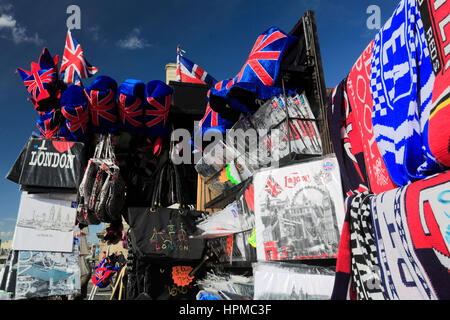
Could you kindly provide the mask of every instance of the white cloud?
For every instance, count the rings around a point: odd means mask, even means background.
[[[33,36],[29,34],[26,28],[17,22],[13,15],[9,14],[2,13],[0,16],[0,31],[10,32],[10,36],[0,35],[1,38],[5,38],[11,40],[16,44],[25,43],[33,43],[37,45],[42,45],[43,41],[36,32]],[[12,5],[6,4],[0,4],[0,11],[8,11],[12,9]]]
[[[2,241],[6,241],[11,239],[14,233],[13,231],[3,231],[1,232],[0,233],[0,239],[2,239]]]
[[[4,14],[3,13],[0,17],[0,28],[13,28],[15,27],[17,22],[16,21],[12,16]]]
[[[117,43],[118,46],[124,49],[128,49],[133,50],[138,49],[142,49],[146,47],[150,47],[151,45],[144,39],[139,37],[141,32],[139,28],[136,28],[132,30],[132,31],[128,36],[127,38],[119,40]]]

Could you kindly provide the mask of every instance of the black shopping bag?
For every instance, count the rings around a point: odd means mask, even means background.
[[[32,186],[56,188],[60,188],[77,189],[80,181],[83,168],[84,156],[84,149],[85,147],[83,143],[62,141],[37,138],[31,138],[28,144],[24,158],[19,184],[27,186]]]

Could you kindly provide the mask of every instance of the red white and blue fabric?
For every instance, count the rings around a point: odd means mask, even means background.
[[[423,179],[404,187],[376,195],[372,200],[372,217],[382,281],[387,298],[393,300],[450,300],[450,256],[449,252],[450,244],[450,214],[450,171]]]
[[[157,137],[167,136],[171,130],[171,125],[169,121],[169,113],[171,105],[171,100],[174,89],[167,85],[163,82],[159,80],[155,80],[147,83],[146,88],[146,101],[147,103],[145,113],[145,133],[150,136]]]
[[[372,117],[375,136],[379,149],[391,177],[396,185],[402,186],[435,173],[442,172],[442,168],[431,153],[428,141],[428,125],[431,108],[432,91],[435,78],[425,38],[425,34],[416,0],[402,0],[392,16],[380,31],[375,38],[372,60],[371,81],[371,88],[374,105]]]
[[[108,260],[104,258],[98,265],[94,267],[95,272],[92,278],[92,283],[96,286],[100,288],[104,288],[108,286],[110,284],[112,276],[116,273],[119,268],[120,267],[113,267]]]
[[[133,79],[128,79],[118,86],[118,108],[120,116],[122,130],[126,131],[132,134],[141,134],[143,131],[145,120],[145,114],[144,114],[146,103],[145,88],[146,86],[144,82]]]
[[[339,165],[341,172],[342,185],[345,196],[349,196],[356,191],[368,191],[368,181],[360,132],[356,130],[354,125],[356,121],[354,111],[348,100],[346,83],[348,79],[344,79],[339,85],[335,87],[329,97],[327,112],[329,117],[327,117],[331,140]]]
[[[43,111],[41,105],[42,102],[52,97],[57,79],[57,64],[59,60],[59,56],[52,57],[47,48],[44,48],[40,56],[38,63],[32,61],[30,72],[21,68],[17,68],[17,71],[22,78],[25,86],[32,97],[30,99],[35,106],[35,109],[39,111]]]
[[[44,113],[41,113],[37,121],[36,120],[36,125],[39,130],[41,134],[41,138],[48,139],[54,139],[58,138],[60,129],[60,119],[56,116],[56,112],[54,109]]]
[[[71,85],[63,92],[61,99],[61,112],[65,119],[65,125],[70,135],[71,141],[75,141],[84,142],[88,140],[89,136],[90,117],[89,116],[89,102],[82,87],[75,85]]]
[[[277,198],[279,194],[283,191],[282,187],[276,182],[272,175],[270,175],[266,183],[265,191],[271,195],[272,197]]]
[[[279,83],[280,77],[280,66],[286,52],[296,39],[296,37],[290,35],[275,27],[271,27],[258,37],[246,61],[238,74],[227,83],[224,91],[211,90],[211,95],[217,95],[223,98],[232,98],[239,99],[239,94],[233,94],[233,88],[237,88],[250,94],[257,99],[265,100],[282,93]],[[236,108],[241,112],[249,112],[251,111],[239,105],[235,105],[232,100],[229,104],[232,108]],[[212,105],[213,110],[215,105]]]
[[[78,42],[72,35],[70,29],[69,29],[67,33],[65,47],[60,70],[60,75],[62,80],[68,85],[72,84],[81,85],[81,79],[83,79],[91,77],[97,73],[98,69],[90,64],[86,59],[84,55],[83,50],[81,46]]]
[[[118,128],[119,118],[116,101],[117,89],[117,82],[113,79],[107,76],[98,76],[90,86],[85,89],[86,94],[90,104],[90,110],[91,126],[93,133],[106,133],[115,131]]]
[[[177,82],[194,83],[212,85],[218,82],[202,68],[198,65],[183,56],[180,49],[178,49],[177,58]]]

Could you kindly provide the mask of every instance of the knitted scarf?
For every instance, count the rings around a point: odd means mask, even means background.
[[[436,175],[411,184],[405,187],[397,189],[375,196],[372,200],[372,216],[382,281],[387,299],[410,300],[421,300],[450,299],[450,256],[448,248],[450,243],[448,234],[450,222],[450,202],[448,198],[450,187],[450,171],[442,174]]]
[[[376,140],[380,151],[390,175],[395,184],[401,186],[441,171],[440,167],[431,152],[428,143],[428,122],[430,114],[432,91],[435,77],[433,73],[428,49],[426,45],[423,27],[418,8],[415,0],[401,0],[393,15],[375,37],[372,60],[371,75],[371,84],[372,96],[374,104],[372,118]]]

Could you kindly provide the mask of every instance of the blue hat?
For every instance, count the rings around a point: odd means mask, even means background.
[[[146,89],[146,101],[147,103],[145,113],[146,128],[145,129],[147,135],[154,136],[166,136],[172,130],[168,120],[171,103],[171,99],[173,92],[173,88],[158,80],[148,82]]]
[[[98,76],[90,86],[85,89],[86,94],[90,104],[90,110],[92,130],[95,133],[106,133],[115,131],[118,127],[119,119],[116,102],[117,86],[117,82],[113,79],[107,76]]]
[[[145,117],[144,111],[146,103],[145,88],[145,83],[141,81],[133,79],[128,79],[120,85],[118,89],[118,108],[120,116],[122,129],[132,134],[138,134],[143,132]]]
[[[77,85],[71,85],[63,92],[61,99],[61,112],[65,119],[65,124],[70,134],[72,141],[79,141],[84,142],[88,140],[89,136],[89,102],[83,89],[83,88]]]

